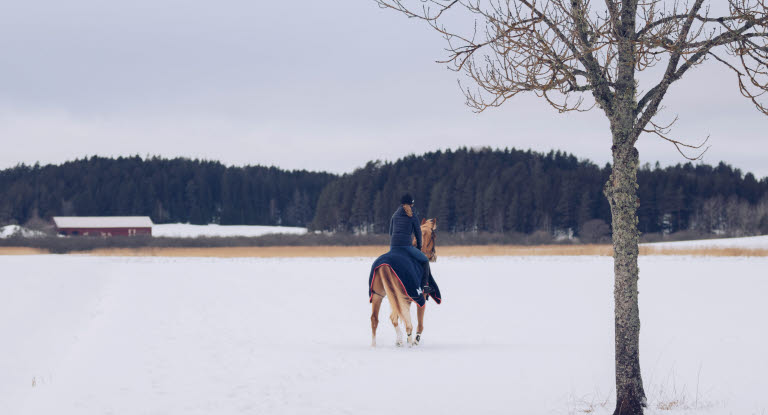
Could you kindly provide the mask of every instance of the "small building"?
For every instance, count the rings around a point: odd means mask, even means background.
[[[131,236],[142,235],[151,236],[153,223],[148,216],[105,216],[99,217],[93,216],[89,217],[83,216],[59,216],[53,218],[57,232],[62,235],[101,236]]]

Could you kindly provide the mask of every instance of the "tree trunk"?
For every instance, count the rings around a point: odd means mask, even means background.
[[[604,190],[611,207],[613,235],[615,284],[614,290],[615,312],[615,367],[617,404],[614,415],[642,415],[646,400],[642,382],[639,360],[639,335],[640,327],[637,284],[639,272],[638,265],[638,244],[639,234],[637,228],[638,220],[636,212],[639,202],[636,194],[637,184],[638,152],[630,140],[626,140],[625,129],[614,129],[613,166],[612,172]]]

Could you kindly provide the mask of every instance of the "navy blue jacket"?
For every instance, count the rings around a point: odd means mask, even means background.
[[[422,248],[422,234],[418,217],[415,213],[410,218],[406,213],[402,206],[400,206],[393,215],[390,222],[389,233],[391,237],[390,246],[412,246],[412,240],[411,235],[415,233],[418,250]]]

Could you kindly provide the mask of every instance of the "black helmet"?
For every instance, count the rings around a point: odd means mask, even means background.
[[[412,196],[408,193],[405,193],[401,198],[400,203],[402,204],[406,204],[410,205],[414,204],[415,201]]]

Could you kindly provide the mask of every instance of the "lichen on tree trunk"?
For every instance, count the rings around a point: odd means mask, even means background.
[[[637,168],[639,163],[637,150],[629,140],[614,139],[613,154],[613,169],[604,191],[610,205],[612,216],[615,285],[614,290],[615,312],[615,365],[617,404],[614,415],[642,414],[646,402],[640,370],[639,357],[639,335],[640,327],[637,284],[639,275],[638,260],[638,247],[639,237],[637,229]]]

